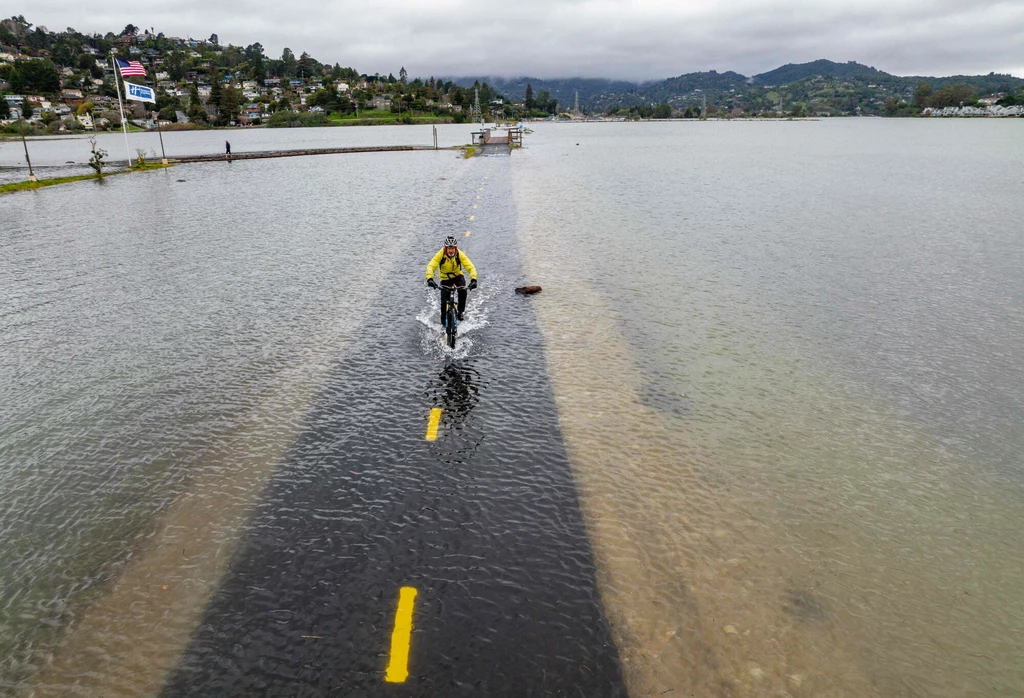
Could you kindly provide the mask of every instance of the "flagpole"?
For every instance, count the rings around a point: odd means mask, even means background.
[[[128,167],[131,168],[131,162],[130,151],[127,138],[126,118],[122,101],[121,96],[120,84],[119,80],[124,80],[120,75],[120,71],[115,58],[112,54],[111,56],[112,64],[115,70],[115,85],[117,89],[122,127],[125,141]]]

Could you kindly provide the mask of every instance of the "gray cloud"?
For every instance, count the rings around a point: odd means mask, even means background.
[[[204,38],[216,32],[222,43],[245,45],[259,40],[269,56],[278,56],[286,45],[296,52],[306,51],[323,62],[351,66],[363,72],[396,73],[403,64],[411,75],[528,75],[540,77],[588,76],[641,80],[659,79],[697,70],[734,70],[751,76],[786,63],[826,58],[838,61],[855,60],[895,74],[935,75],[1009,72],[1024,78],[1024,2],[989,0],[863,0],[853,3],[834,0],[739,0],[720,7],[697,1],[623,0],[530,0],[509,4],[445,0],[432,1],[390,0],[369,8],[353,2],[316,3],[305,0],[287,2],[225,0],[215,3],[185,0],[174,4],[139,0],[129,7],[73,5],[52,0],[14,0],[7,11],[54,31],[70,26],[84,32],[120,31],[128,22],[176,36]]]

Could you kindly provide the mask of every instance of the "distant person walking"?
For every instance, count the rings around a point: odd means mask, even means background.
[[[229,141],[225,140],[226,158],[226,160],[231,161],[232,157],[231,156],[231,146]]]

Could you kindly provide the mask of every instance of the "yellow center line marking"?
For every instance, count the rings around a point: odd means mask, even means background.
[[[475,215],[471,215],[469,218],[470,221],[474,221],[475,219]]]
[[[478,195],[474,198],[479,199],[481,198],[480,195]]]
[[[442,411],[442,408],[433,408],[430,413],[425,439],[428,441],[435,441],[437,438],[438,427]]]
[[[479,205],[475,204],[473,206],[474,209],[478,208],[478,206]]]
[[[401,587],[398,606],[396,611],[395,622],[391,641],[390,658],[385,677],[386,682],[396,683],[405,682],[408,677],[408,662],[412,624],[412,614],[417,590],[412,587]]]

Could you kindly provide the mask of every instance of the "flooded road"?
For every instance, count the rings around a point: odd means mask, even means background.
[[[1024,692],[1022,576],[1024,372],[1021,212],[1012,175],[1024,160],[1015,123],[861,120],[794,123],[540,124],[511,158],[466,159],[444,152],[361,154],[186,166],[2,197],[0,337],[0,692],[16,695],[183,695],[197,687],[214,694],[505,695],[929,696],[1012,695]],[[456,234],[481,273],[455,352],[443,348],[436,296],[423,284],[423,268],[447,233]],[[544,286],[535,297],[513,295],[526,283]],[[375,145],[372,128],[350,137]]]

